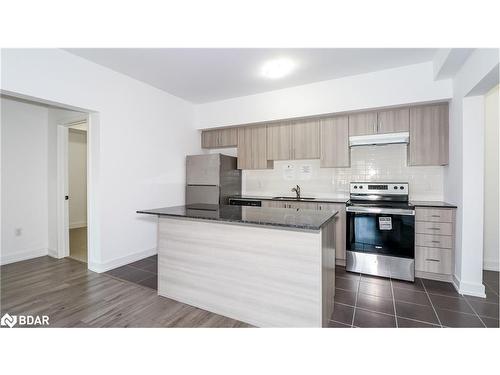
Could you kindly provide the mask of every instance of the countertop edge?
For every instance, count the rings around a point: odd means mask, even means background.
[[[291,202],[314,203],[333,203],[337,204],[346,203],[350,198],[330,198],[332,199],[324,198],[317,198],[310,200],[298,200],[294,198],[284,199],[276,199],[273,197],[268,197],[246,196],[229,196],[228,199],[241,199],[261,201],[265,200],[268,201],[284,201]]]
[[[455,209],[459,208],[455,205],[445,202],[426,202],[410,201],[410,204],[415,207],[428,207],[432,208],[451,209]]]
[[[316,198],[312,200],[298,200],[293,198],[287,199],[275,199],[274,197],[258,196],[230,196],[229,199],[243,199],[259,201],[281,201],[292,202],[315,203],[334,203],[338,204],[345,203],[350,199],[348,198],[334,198],[330,199],[326,198]],[[411,201],[410,199],[410,204],[415,207],[426,207],[445,208],[456,209],[458,206],[442,201]]]
[[[186,219],[200,221],[208,221],[213,222],[228,223],[238,225],[245,225],[257,227],[266,227],[276,229],[313,232],[318,232],[338,215],[339,211],[336,211],[326,220],[318,227],[296,226],[283,224],[273,223],[265,223],[250,221],[245,221],[233,220],[221,218],[209,218],[193,217],[168,213],[149,212],[143,210],[139,210],[135,212],[139,214],[153,215],[158,217],[163,216],[170,217],[178,219]]]

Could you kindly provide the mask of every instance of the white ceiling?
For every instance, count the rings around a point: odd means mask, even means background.
[[[65,49],[67,51],[127,75],[194,103],[201,103],[242,96],[336,78],[424,62],[432,60],[438,49],[280,49],[106,49]],[[262,77],[260,71],[263,64],[269,60],[283,57],[290,58],[295,62],[296,68],[289,76],[274,80]]]

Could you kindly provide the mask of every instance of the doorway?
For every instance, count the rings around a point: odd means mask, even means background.
[[[68,126],[68,148],[67,157],[68,215],[69,257],[82,262],[87,263],[88,256],[87,237],[87,121],[82,121]]]

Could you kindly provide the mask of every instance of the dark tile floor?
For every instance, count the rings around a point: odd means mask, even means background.
[[[157,255],[155,255],[150,257],[116,268],[105,273],[119,279],[125,280],[131,282],[153,289],[157,290]]]
[[[375,277],[347,272],[343,267],[336,267],[336,283],[335,306],[329,327],[394,327],[409,328],[426,327],[430,328],[449,327],[499,327],[499,272],[485,271],[483,277],[487,295],[486,299],[474,297],[464,297],[457,293],[453,285],[449,283],[417,278],[414,283]]]
[[[329,327],[400,327],[409,328],[426,327],[430,328],[449,327],[499,327],[499,272],[484,271],[483,279],[486,290],[487,298],[469,297],[462,297],[450,283],[417,278],[414,283],[357,274],[345,271],[345,267],[336,267],[336,287],[334,312],[330,321]],[[113,277],[125,280],[153,289],[157,289],[157,256],[154,256],[105,272]]]

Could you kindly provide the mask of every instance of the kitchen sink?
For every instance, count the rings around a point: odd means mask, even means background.
[[[276,200],[290,200],[305,201],[309,201],[314,200],[317,198],[307,197],[302,197],[297,199],[296,197],[292,197],[290,196],[286,197],[280,196],[282,197],[274,197],[271,199]]]

